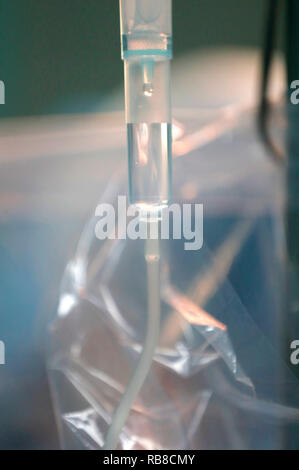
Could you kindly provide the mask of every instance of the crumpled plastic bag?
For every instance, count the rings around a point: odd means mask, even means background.
[[[196,202],[204,205],[204,246],[198,251],[184,251],[184,240],[166,240],[161,242],[161,333],[151,370],[136,400],[120,437],[119,449],[284,449],[289,430],[299,434],[298,382],[281,358],[281,347],[283,304],[284,252],[283,211],[284,191],[283,178],[279,170],[271,161],[256,137],[252,113],[229,108],[200,120],[200,110],[180,111],[174,124],[173,199],[176,203]],[[97,217],[93,216],[84,229],[75,254],[67,266],[63,280],[57,313],[50,326],[49,374],[62,445],[66,449],[101,449],[112,415],[133,372],[142,348],[146,323],[146,274],[143,240],[98,240],[95,235]],[[100,201],[116,204],[118,194],[126,194],[126,177],[116,175]]]

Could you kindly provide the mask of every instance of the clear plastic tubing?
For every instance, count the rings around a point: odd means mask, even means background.
[[[127,130],[128,148],[129,182],[130,203],[149,209],[159,208],[169,204],[171,199],[171,112],[170,89],[170,60],[172,56],[172,23],[171,12],[172,0],[120,0],[122,56],[124,63],[125,89],[125,103]]]

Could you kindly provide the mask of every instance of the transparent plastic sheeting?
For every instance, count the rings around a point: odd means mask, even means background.
[[[184,240],[161,241],[161,334],[152,367],[121,434],[119,449],[279,449],[285,446],[289,429],[299,439],[298,382],[281,358],[283,330],[283,312],[284,242],[282,213],[284,196],[283,177],[265,153],[255,134],[254,119],[250,112],[227,108],[212,116],[196,111],[181,111],[173,125],[173,203],[202,203],[204,208],[204,246],[198,251],[184,251]],[[49,359],[50,379],[63,447],[69,449],[101,449],[112,415],[136,366],[144,341],[147,312],[144,240],[98,240],[94,234],[98,217],[92,217],[83,231],[75,254],[67,266],[61,287],[58,311],[50,326],[51,348]],[[126,177],[114,177],[100,201],[116,204],[117,196],[125,194]]]

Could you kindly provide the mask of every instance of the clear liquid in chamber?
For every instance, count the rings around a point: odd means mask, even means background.
[[[130,201],[132,204],[143,205],[164,206],[170,203],[171,195],[171,124],[166,122],[160,123],[127,123],[129,178]]]

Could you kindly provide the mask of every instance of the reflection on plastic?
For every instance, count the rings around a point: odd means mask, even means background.
[[[120,436],[119,449],[283,449],[285,428],[299,424],[298,382],[279,357],[279,347],[275,340],[277,320],[283,301],[281,290],[283,239],[281,235],[283,228],[282,212],[283,188],[279,172],[265,157],[262,147],[257,143],[251,118],[246,115],[239,120],[236,134],[227,125],[223,135],[218,133],[219,119],[215,124],[217,139],[201,138],[199,147],[174,160],[174,202],[183,203],[185,195],[204,205],[204,246],[197,252],[184,251],[183,240],[161,241],[161,333],[153,365]],[[135,368],[144,340],[147,310],[146,291],[146,264],[144,258],[144,242],[140,240],[97,240],[94,234],[96,219],[92,218],[84,230],[75,255],[67,267],[61,288],[61,296],[57,315],[51,325],[51,347],[49,366],[53,394],[64,448],[98,449],[102,447],[114,411]],[[118,194],[124,194],[123,182],[113,182],[102,201],[116,204]],[[185,139],[190,123],[181,121],[176,124],[182,131],[176,142]],[[193,190],[186,192],[185,183]],[[211,122],[207,131],[211,137]]]

